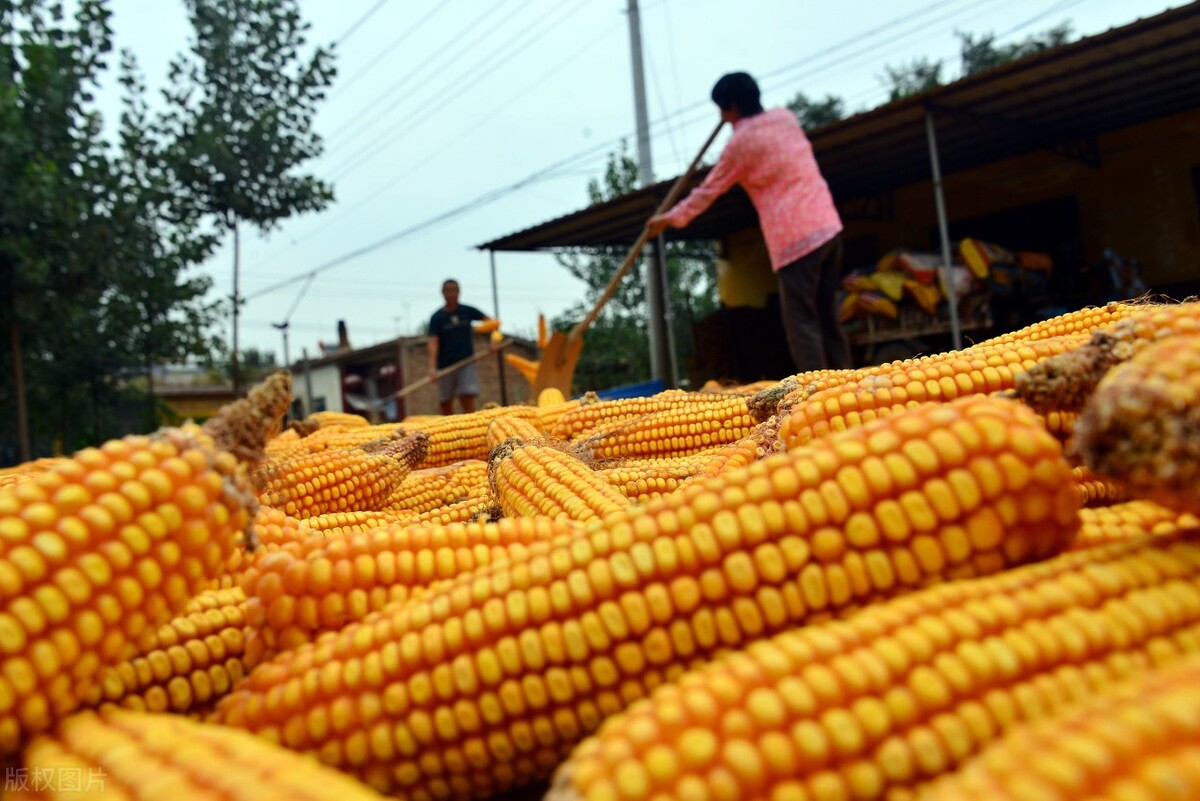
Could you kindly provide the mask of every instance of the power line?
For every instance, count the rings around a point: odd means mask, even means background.
[[[431,117],[449,107],[450,103],[475,87],[476,77],[479,73],[492,73],[509,61],[522,46],[521,38],[533,38],[557,27],[580,10],[581,6],[577,4],[573,6],[566,6],[567,13],[552,22],[545,31],[539,32],[535,27],[551,17],[558,8],[552,7],[549,12],[508,40],[451,80],[449,84],[458,88],[449,94],[439,96],[436,105],[432,104],[429,112],[418,119],[406,117],[358,150],[335,171],[334,181],[340,180],[381,152],[378,147],[383,141],[394,142],[414,130],[425,125]],[[386,113],[410,98],[402,96],[383,112]],[[514,43],[511,53],[505,53],[502,58],[496,55]],[[400,126],[404,126],[400,131],[395,130]]]
[[[390,43],[385,49],[381,51],[350,78],[338,84],[330,95],[330,99],[344,91],[360,77],[370,71],[378,62],[406,40],[413,35],[440,11],[450,4],[439,0],[430,11]],[[387,0],[380,0],[375,9],[381,6]]]
[[[334,45],[342,44],[351,35],[377,11],[386,4],[387,0],[377,0],[379,1],[354,23],[350,27],[350,28],[334,41]]]
[[[605,150],[631,134],[627,134],[617,139],[595,145],[544,168],[511,185],[484,194],[462,205],[386,237],[372,244],[345,254],[319,266],[308,273],[269,286],[246,296],[249,300],[280,289],[307,275],[315,275],[371,252],[400,239],[427,229],[435,225],[492,202],[537,181],[553,176],[558,169],[565,167],[578,167],[582,159],[593,157],[598,151]],[[772,72],[767,75],[777,75],[863,40],[863,35],[859,35]],[[890,25],[918,18],[925,13],[951,4],[960,0],[940,0],[890,23],[872,30],[864,36],[869,37],[888,29]],[[655,122],[665,124],[669,120],[707,104],[698,102],[679,109]],[[679,122],[676,127],[685,127],[699,120]],[[912,30],[887,40],[893,41],[908,35]],[[936,21],[940,22],[954,15],[948,15]],[[673,128],[666,126],[667,133]],[[1075,3],[1082,0],[1068,0]],[[661,131],[654,136],[662,136]]]
[[[354,139],[379,118],[378,114],[371,122],[363,123],[362,116],[388,98],[394,96],[407,97],[397,91],[418,75],[428,66],[439,58],[444,56],[451,62],[458,57],[458,52],[448,50],[444,47],[435,48],[434,54],[425,59],[412,69],[408,71],[371,101],[362,107],[360,111],[350,116],[347,122],[329,135],[330,140],[335,139],[348,130],[353,129],[350,139]],[[488,17],[510,0],[499,0],[464,28],[452,36],[450,41],[461,41],[462,37],[486,21]],[[464,45],[462,49],[468,49],[495,33],[498,28],[491,28],[480,37]]]

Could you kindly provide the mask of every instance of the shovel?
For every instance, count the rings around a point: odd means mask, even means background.
[[[584,342],[583,335],[599,315],[602,309],[615,293],[622,279],[633,266],[650,237],[648,228],[644,227],[640,235],[628,253],[622,265],[611,279],[604,292],[586,316],[567,333],[554,331],[547,342],[540,359],[532,394],[535,399],[543,389],[552,387],[561,391],[566,397],[570,396],[573,377]],[[653,214],[660,214],[673,206],[705,153],[717,136],[724,122],[716,126],[687,169],[675,182]]]

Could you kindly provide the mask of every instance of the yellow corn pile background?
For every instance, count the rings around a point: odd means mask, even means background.
[[[355,415],[324,412],[282,428],[291,378],[279,373],[202,427],[186,425],[0,471],[0,741],[5,798],[362,798],[584,801],[862,801],[912,799],[1200,799],[1200,304],[1127,303],[1074,312],[959,351],[881,365],[618,401],[544,391],[535,404],[371,426]]]

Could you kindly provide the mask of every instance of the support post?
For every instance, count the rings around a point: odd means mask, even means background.
[[[494,317],[500,319],[495,253],[494,249],[489,251]],[[500,393],[502,406],[508,406],[508,400],[506,383],[505,366],[502,353],[498,351],[496,354]]]
[[[313,412],[313,402],[311,373],[307,348],[302,348],[302,356],[305,381],[305,412],[306,416]]]
[[[675,375],[671,375],[672,353],[668,324],[669,310],[663,270],[657,262],[655,247],[645,256],[644,273],[646,278],[651,366],[652,377],[663,380],[668,387],[675,387]],[[644,76],[638,5],[637,0],[628,0],[628,12],[630,33],[639,165],[639,186],[643,188],[652,184],[653,176]]]
[[[926,109],[925,120],[932,169],[933,183],[943,262],[941,270],[942,284],[947,300],[951,326],[952,345],[955,350],[961,349],[962,343],[956,293],[954,289],[952,265],[947,217],[933,115],[931,110]]]

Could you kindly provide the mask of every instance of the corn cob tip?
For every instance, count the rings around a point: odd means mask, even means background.
[[[780,403],[784,397],[799,388],[799,383],[795,377],[789,377],[770,387],[759,391],[749,398],[747,402],[751,418],[757,423],[763,423],[772,417],[778,415]]]
[[[206,422],[203,429],[220,449],[234,454],[239,460],[253,466],[265,459],[264,448],[268,440],[280,433],[282,420],[291,401],[291,374],[284,369],[274,373],[256,387],[244,398],[228,405],[217,415]]]

